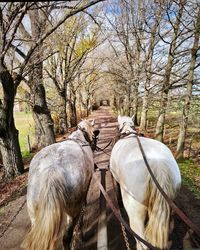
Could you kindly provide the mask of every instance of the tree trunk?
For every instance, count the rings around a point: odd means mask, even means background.
[[[67,118],[66,103],[66,96],[62,96],[61,99],[61,103],[59,113],[59,134],[65,134],[67,131]]]
[[[163,142],[164,127],[166,111],[167,107],[168,99],[168,95],[169,89],[166,89],[166,91],[162,93],[160,101],[160,106],[158,118],[156,128],[156,139],[162,142]]]
[[[86,100],[86,116],[88,117],[90,112],[90,108],[89,104],[90,100],[89,95]]]
[[[74,92],[72,97],[72,93],[70,93],[70,98],[68,102],[69,102],[70,119],[70,126],[73,127],[77,126],[77,119],[76,104],[76,97],[74,96]]]
[[[128,116],[130,116],[134,115],[134,125],[137,126],[138,126],[138,84],[133,83],[131,87],[130,85],[130,92],[129,103],[130,107],[129,108],[129,112]]]
[[[176,48],[176,44],[178,36],[182,16],[184,7],[186,2],[186,0],[182,0],[180,4],[180,6],[177,17],[176,16],[176,21],[174,25],[174,32],[170,46],[168,56],[168,61],[166,66],[165,73],[163,81],[163,85],[161,97],[160,104],[159,114],[156,126],[156,129],[155,138],[160,141],[163,141],[164,126],[165,120],[166,111],[168,95],[170,88],[170,81],[171,73],[173,65],[175,52]]]
[[[71,103],[70,101],[70,121],[71,127],[73,127],[77,126],[77,118],[76,105],[76,101],[72,101]]]
[[[43,62],[38,63],[38,62],[43,54],[43,47],[41,43],[35,51],[34,56],[31,61],[34,65],[33,71],[31,72],[30,81],[31,82],[30,87],[31,94],[32,98],[33,108],[33,116],[36,123],[36,138],[38,142],[38,148],[44,147],[53,143],[55,143],[54,128],[53,120],[46,102],[46,96],[45,89],[43,83]],[[45,22],[46,18],[44,16],[44,21],[42,14],[37,10],[32,10],[30,13],[31,24],[32,36],[33,40],[37,41],[41,35],[45,28]]]
[[[131,111],[133,107],[132,108],[131,95],[131,86],[129,82],[127,89],[128,87],[127,93],[128,91],[127,96],[128,100],[127,101],[127,109],[125,115],[131,116]]]
[[[151,74],[152,68],[152,63],[155,45],[156,45],[156,36],[160,21],[161,17],[161,8],[158,7],[156,18],[154,25],[152,27],[151,31],[150,44],[148,48],[148,52],[146,60],[146,64],[145,68],[147,69],[145,86],[144,87],[144,92],[142,108],[141,114],[140,127],[141,132],[145,132],[147,128],[147,117],[149,102],[149,89],[151,81],[152,73]]]
[[[188,124],[188,119],[190,111],[190,105],[192,97],[192,90],[193,82],[194,72],[196,61],[199,45],[198,46],[200,34],[200,7],[198,13],[197,18],[196,25],[194,33],[194,40],[193,47],[191,51],[191,59],[189,71],[187,86],[187,89],[185,99],[185,103],[183,108],[182,119],[181,121],[179,134],[178,141],[177,145],[176,158],[179,159],[183,158],[184,154],[185,143],[186,135]]]
[[[7,129],[6,136],[0,138],[0,147],[4,169],[4,176],[7,180],[8,179],[12,178],[24,172],[24,168],[23,164],[22,157],[19,144],[18,135],[18,131],[13,125],[11,129],[11,127]]]
[[[133,109],[134,121],[134,125],[137,126],[138,126],[138,89],[135,89],[136,94],[135,92],[134,96],[135,96],[133,103]]]
[[[140,124],[140,129],[142,132],[146,131],[147,127],[147,119],[148,105],[149,99],[148,101],[149,91],[148,92],[147,88],[145,88],[144,93],[142,107],[141,117]]]
[[[44,147],[53,143],[55,143],[54,128],[53,120],[46,102],[46,98],[45,91],[43,84],[36,82],[37,78],[35,78],[34,83],[34,90],[32,90],[32,93],[34,93],[34,97],[33,116],[36,123],[36,137],[38,142],[38,146],[39,148]]]
[[[24,169],[19,143],[18,136],[18,131],[15,127],[14,119],[13,114],[14,103],[15,93],[16,93],[13,80],[10,74],[3,64],[1,64],[0,71],[0,77],[3,88],[3,101],[0,100],[0,150],[1,152],[5,178],[12,178],[18,174],[23,173]]]

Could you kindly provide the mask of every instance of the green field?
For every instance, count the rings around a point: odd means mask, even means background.
[[[27,157],[31,155],[30,154],[28,148],[28,135],[29,135],[31,146],[33,146],[35,142],[34,141],[34,123],[33,119],[32,114],[30,111],[29,113],[23,112],[15,112],[14,115],[16,128],[19,130],[19,141],[22,154],[23,157]]]

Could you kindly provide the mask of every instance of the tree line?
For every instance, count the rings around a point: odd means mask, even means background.
[[[0,149],[5,178],[12,178],[16,175],[23,173],[24,169],[23,162],[18,139],[18,131],[15,126],[13,111],[15,98],[20,84],[24,83],[28,86],[28,90],[26,94],[33,114],[36,130],[36,136],[41,148],[55,142],[54,125],[49,107],[47,103],[45,85],[45,73],[51,78],[56,90],[61,98],[61,103],[62,107],[59,111],[62,132],[66,132],[67,127],[65,114],[66,96],[66,92],[70,91],[71,99],[69,100],[72,111],[71,116],[73,120],[71,125],[75,125],[76,116],[74,109],[73,99],[78,84],[77,81],[89,81],[87,75],[93,68],[85,66],[85,73],[80,72],[84,70],[82,66],[88,54],[97,44],[98,33],[95,29],[88,31],[86,22],[82,16],[91,7],[101,2],[103,0],[81,1],[73,1],[48,2],[2,2],[0,5],[0,34],[1,38],[0,49],[0,75],[1,87],[0,110]],[[98,67],[94,67],[91,77],[95,77]],[[92,87],[86,91],[91,92]]]
[[[108,59],[108,72],[113,83],[114,99],[115,106],[118,111],[130,115],[135,114],[135,124],[140,126],[140,130],[144,132],[147,128],[148,114],[153,105],[158,114],[156,123],[155,134],[156,139],[163,141],[167,110],[176,102],[181,112],[180,126],[176,152],[176,158],[182,158],[184,152],[187,128],[189,119],[191,117],[192,101],[198,105],[195,111],[196,116],[198,115],[199,105],[199,68],[200,64],[199,55],[200,41],[199,43],[200,29],[200,5],[198,1],[183,0],[157,1],[119,0],[112,5],[110,12],[106,14],[107,21],[105,25],[107,30],[109,30],[109,40],[112,45],[112,51]],[[140,109],[140,119],[137,117]]]
[[[109,99],[112,107],[118,114],[135,115],[135,124],[139,126],[142,133],[147,131],[150,110],[156,111],[157,115],[155,123],[155,138],[163,142],[167,111],[171,108],[175,110],[174,105],[181,114],[176,154],[177,159],[183,157],[188,126],[192,114],[198,122],[199,98],[199,61],[200,5],[197,0],[147,0],[112,0],[68,1],[36,2],[1,2],[0,7],[0,33],[1,37],[0,86],[0,150],[5,178],[12,178],[24,171],[23,161],[18,140],[18,131],[15,126],[14,115],[14,101],[26,102],[33,115],[35,126],[35,135],[38,148],[42,148],[55,142],[55,132],[62,134],[66,133],[69,127],[76,126],[78,119],[78,113],[88,115],[93,105],[103,99]],[[57,123],[56,123],[51,114],[56,114]]]

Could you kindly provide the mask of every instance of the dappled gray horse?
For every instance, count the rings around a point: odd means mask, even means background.
[[[80,214],[82,206],[86,199],[86,196],[94,168],[93,153],[91,148],[94,137],[100,131],[94,131],[93,125],[89,121],[83,120],[78,125],[78,129],[70,135],[68,140],[58,143],[53,144],[44,148],[34,156],[31,162],[28,179],[27,201],[28,213],[30,217],[32,226],[30,231],[22,244],[23,249],[36,250],[57,250],[64,249],[63,242],[64,233],[69,239],[67,246],[68,250],[70,243],[70,234]]]
[[[167,202],[157,188],[152,179],[145,164],[143,157],[136,138],[133,121],[130,117],[124,116],[118,116],[119,130],[125,136],[115,144],[112,151],[110,161],[110,168],[113,175],[117,182],[119,182],[123,203],[129,218],[130,227],[140,236],[148,241],[153,245],[161,249],[167,249],[168,245],[168,239],[170,220],[170,208]],[[168,147],[159,141],[143,137],[139,138],[149,164],[158,182],[168,196],[173,200],[181,184],[181,177],[179,168],[171,152]],[[137,250],[146,249],[146,247],[137,240]]]

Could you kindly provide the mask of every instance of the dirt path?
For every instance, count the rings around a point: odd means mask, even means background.
[[[26,233],[27,233],[30,226],[30,223],[27,212],[26,206],[25,204],[18,214],[18,209],[23,205],[26,198],[25,195],[11,202],[1,210],[0,220],[1,222],[1,226],[4,225],[4,230],[6,227],[10,222],[16,214],[17,214],[16,218],[14,220],[7,230],[4,235],[0,240],[0,249],[3,250],[21,250],[20,245]]]
[[[83,221],[80,230],[83,233],[77,232],[75,240],[75,249],[93,250],[97,249],[97,242],[99,226],[99,215],[101,210],[100,205],[100,195],[99,188],[94,178],[93,178],[91,182],[87,198],[87,205],[84,212]],[[30,222],[27,213],[26,206],[25,204],[0,240],[0,250],[20,250],[20,245],[30,226]],[[108,108],[103,107],[99,110],[93,112],[89,119],[95,118],[97,128],[99,128],[101,132],[99,137],[98,146],[102,148],[116,135],[117,121]],[[171,236],[172,244],[171,249],[175,250],[188,249],[200,249],[197,240],[194,236],[188,240],[188,228],[175,215],[175,225],[174,230]],[[200,227],[200,202],[187,188],[183,186],[178,197],[177,197],[176,202],[181,209],[194,221],[196,225]],[[107,205],[106,212],[107,216],[108,250],[127,250],[123,237],[120,225],[110,210]],[[106,188],[113,200],[115,200],[115,196],[112,179],[110,173],[106,169],[108,168],[109,156],[112,148],[112,145],[105,149],[105,153],[101,152],[95,152],[95,161],[99,169],[94,174],[100,179],[101,173],[101,169],[104,169],[105,175]],[[20,207],[25,201],[25,195],[23,194],[18,198],[11,202],[0,210],[0,235],[18,211]],[[135,240],[128,234],[129,243],[132,250],[135,249]],[[126,213],[122,207],[121,211],[125,220],[128,221]],[[82,234],[81,239],[79,236]]]

